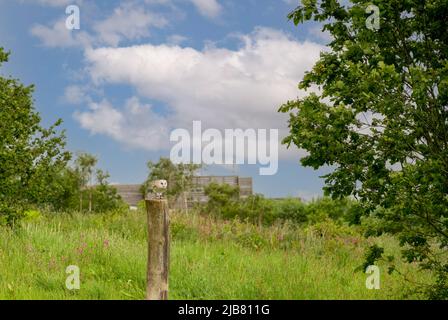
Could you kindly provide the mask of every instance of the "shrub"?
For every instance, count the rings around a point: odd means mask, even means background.
[[[222,184],[210,183],[205,189],[205,193],[209,199],[205,209],[208,213],[216,215],[226,219],[233,219],[237,217],[241,219],[260,224],[271,224],[275,219],[273,212],[273,201],[265,198],[261,195],[252,195],[244,199],[239,198],[239,187],[233,187],[227,184]]]
[[[344,221],[355,220],[353,217],[357,211],[356,206],[357,202],[353,200],[347,198],[343,199],[332,199],[328,197],[323,197],[325,198],[320,198],[309,203],[306,208],[308,218],[311,223],[315,223],[326,220],[328,218],[332,219],[332,220],[341,222]]]
[[[92,203],[92,208],[94,212],[104,212],[112,210],[116,210],[122,208],[126,208],[127,204],[122,200],[120,196],[117,192],[115,187],[104,184],[95,187],[92,193],[93,202]]]
[[[28,210],[24,212],[23,216],[23,220],[26,221],[31,221],[35,220],[40,219],[42,215],[41,215],[40,211],[36,210]]]
[[[240,200],[239,205],[238,216],[255,223],[269,225],[273,223],[276,219],[274,211],[274,206],[273,201],[265,198],[261,195],[257,194],[256,195],[252,195],[244,199]]]
[[[227,184],[222,184],[212,183],[205,187],[204,192],[208,199],[207,206],[206,204],[205,208],[207,212],[230,219],[240,215],[238,210],[239,194],[239,188],[231,186]]]
[[[304,203],[299,199],[289,198],[278,200],[268,199],[259,194],[253,195],[243,199],[239,199],[239,189],[226,184],[220,184],[212,183],[205,188],[205,193],[208,197],[208,203],[200,209],[203,212],[227,219],[239,218],[243,220],[266,225],[271,225],[278,221],[282,222],[289,221],[298,224],[314,224],[325,221],[330,219],[338,223],[348,222],[351,224],[360,224],[361,209],[356,201],[348,199],[341,199],[321,198],[308,203]]]
[[[289,198],[284,199],[273,202],[274,207],[274,211],[273,216],[277,219],[285,220],[289,220],[296,223],[305,223],[308,221],[307,212],[307,206],[299,199]]]

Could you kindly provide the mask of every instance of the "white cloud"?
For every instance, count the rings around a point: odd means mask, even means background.
[[[280,31],[264,28],[259,28],[251,34],[242,36],[243,44],[238,50],[208,47],[201,50],[164,45],[145,45],[122,48],[110,48],[90,49],[86,51],[86,58],[91,79],[98,85],[105,84],[122,84],[134,87],[141,96],[162,102],[169,110],[165,115],[155,114],[148,108],[137,118],[131,115],[127,106],[122,110],[103,103],[86,113],[80,113],[77,117],[83,127],[94,133],[105,133],[119,141],[152,150],[162,147],[166,149],[170,147],[167,131],[173,128],[191,128],[192,120],[201,120],[204,128],[215,128],[219,129],[232,128],[279,128],[281,137],[286,133],[287,115],[277,113],[278,107],[283,103],[298,96],[297,84],[318,58],[323,47],[315,43],[308,42],[300,43]],[[104,129],[105,120],[97,121],[101,117],[112,117],[111,124],[120,123]],[[144,137],[137,143],[131,142],[130,135]],[[149,136],[147,128],[155,128]]]
[[[219,15],[222,11],[222,7],[217,0],[190,0],[196,7],[201,14],[207,17],[212,18],[213,18]]]
[[[71,85],[67,87],[66,87],[64,91],[64,93],[63,100],[68,103],[71,104],[76,105],[81,104],[90,100],[89,96],[86,93],[86,88],[76,85]]]
[[[65,21],[65,17],[49,25],[38,24],[33,26],[31,30],[31,34],[39,38],[44,46],[64,48],[77,46],[82,48],[105,45],[112,46],[116,46],[125,40],[136,40],[151,36],[150,35],[151,28],[162,28],[168,24],[168,20],[163,17],[163,15],[150,11],[144,6],[132,1],[124,3],[115,8],[111,14],[103,19],[99,18],[93,22],[83,15],[83,11],[81,7],[82,26],[82,30],[70,30],[66,28]],[[146,0],[145,4],[157,4],[168,5],[172,2],[165,0]],[[57,0],[51,1],[47,0],[42,2],[48,5],[61,5],[66,2]],[[86,3],[86,5],[94,5],[91,3]]]
[[[188,38],[184,36],[175,34],[168,37],[167,38],[167,44],[175,45],[179,45],[183,43],[188,40]]]
[[[49,47],[63,47],[88,46],[92,41],[90,35],[83,31],[73,30],[66,29],[65,20],[58,20],[51,26],[45,26],[40,24],[33,26],[30,33],[40,39],[43,45]]]
[[[81,127],[89,130],[93,134],[103,134],[109,136],[125,145],[125,146],[130,147],[151,150],[160,150],[166,147],[166,139],[169,135],[167,121],[167,119],[160,116],[152,110],[152,106],[147,104],[142,104],[135,96],[126,101],[125,106],[120,109],[114,107],[106,100],[96,103],[91,102],[89,105],[89,110],[81,112],[79,111],[75,112],[74,117],[80,123]]]
[[[41,5],[56,7],[67,6],[71,4],[79,3],[83,3],[82,2],[81,0],[76,1],[72,0],[21,0],[24,2],[32,2],[37,3]]]
[[[131,3],[124,3],[124,4],[116,8],[111,16],[104,20],[94,25],[94,29],[97,33],[98,41],[99,41],[108,45],[117,46],[123,39],[132,40],[150,36],[150,28],[155,27],[159,28],[164,26],[168,23],[166,19],[160,15],[148,11]]]

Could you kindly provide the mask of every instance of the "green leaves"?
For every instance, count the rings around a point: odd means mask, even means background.
[[[146,194],[148,187],[152,181],[160,179],[168,180],[168,189],[167,193],[169,197],[175,200],[184,192],[189,190],[192,186],[192,179],[195,172],[202,166],[195,164],[173,164],[169,158],[161,157],[157,163],[149,161],[147,165],[149,170],[149,174],[147,180],[142,186],[142,192]]]
[[[373,265],[374,265],[377,260],[381,259],[384,252],[383,248],[376,245],[371,245],[368,249],[365,255],[365,260],[362,266],[361,265],[362,271],[366,270],[368,266]]]
[[[40,117],[34,109],[32,95],[34,89],[33,86],[25,86],[15,79],[0,77],[0,223],[12,225],[20,216],[24,209],[34,203],[41,201],[40,196],[49,192],[49,173],[60,166],[64,167],[70,156],[67,152],[64,152],[65,136],[56,132],[59,121],[47,129],[40,127]],[[8,54],[0,47],[0,64],[7,61]]]
[[[448,37],[444,26],[448,9],[448,2],[441,0],[426,2],[415,0],[400,1],[390,0],[374,2],[380,9],[381,28],[375,31],[367,29],[365,23],[366,16],[365,9],[370,1],[352,0],[352,5],[344,6],[335,0],[325,0],[318,3],[314,1],[303,3],[288,16],[296,23],[303,23],[309,20],[320,21],[333,37],[329,51],[324,53],[311,71],[307,73],[299,85],[300,89],[306,90],[316,86],[320,88],[319,94],[311,94],[297,101],[289,101],[278,110],[289,114],[289,124],[290,134],[282,141],[288,145],[293,144],[308,151],[308,155],[301,159],[302,164],[316,169],[323,166],[332,166],[333,172],[325,176],[325,192],[334,197],[353,196],[359,199],[365,208],[365,215],[369,215],[383,207],[387,209],[387,214],[377,215],[376,219],[384,225],[386,232],[398,233],[406,250],[404,256],[409,260],[415,259],[437,271],[440,278],[444,272],[439,262],[447,258],[448,230],[448,120]]]

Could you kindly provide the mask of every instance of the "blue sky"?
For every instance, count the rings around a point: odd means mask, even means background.
[[[287,132],[287,117],[276,112],[281,103],[305,94],[297,89],[297,84],[325,48],[328,38],[315,23],[297,27],[285,17],[299,2],[287,0],[97,0],[0,0],[0,45],[12,53],[9,62],[0,69],[3,75],[12,75],[27,84],[35,84],[35,105],[47,126],[60,117],[64,121],[62,128],[67,130],[68,150],[89,152],[99,157],[99,166],[111,174],[111,183],[141,183],[147,175],[146,162],[168,155],[173,144],[169,141],[169,132],[176,127],[190,129],[193,120],[201,120],[204,127],[222,130],[228,128],[277,128],[282,138]],[[298,150],[286,151],[281,147],[278,174],[271,176],[259,176],[259,165],[243,165],[233,169],[216,166],[207,167],[203,174],[236,174],[254,177],[254,190],[271,197],[296,196],[307,198],[321,194],[322,180],[318,177],[325,172],[301,167],[298,161],[303,152]],[[79,5],[81,15],[81,30],[67,30],[65,8],[71,4]]]

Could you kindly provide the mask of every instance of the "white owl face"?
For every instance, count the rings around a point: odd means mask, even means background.
[[[166,189],[167,187],[167,181],[165,180],[156,180],[152,182],[152,186],[159,189]]]

